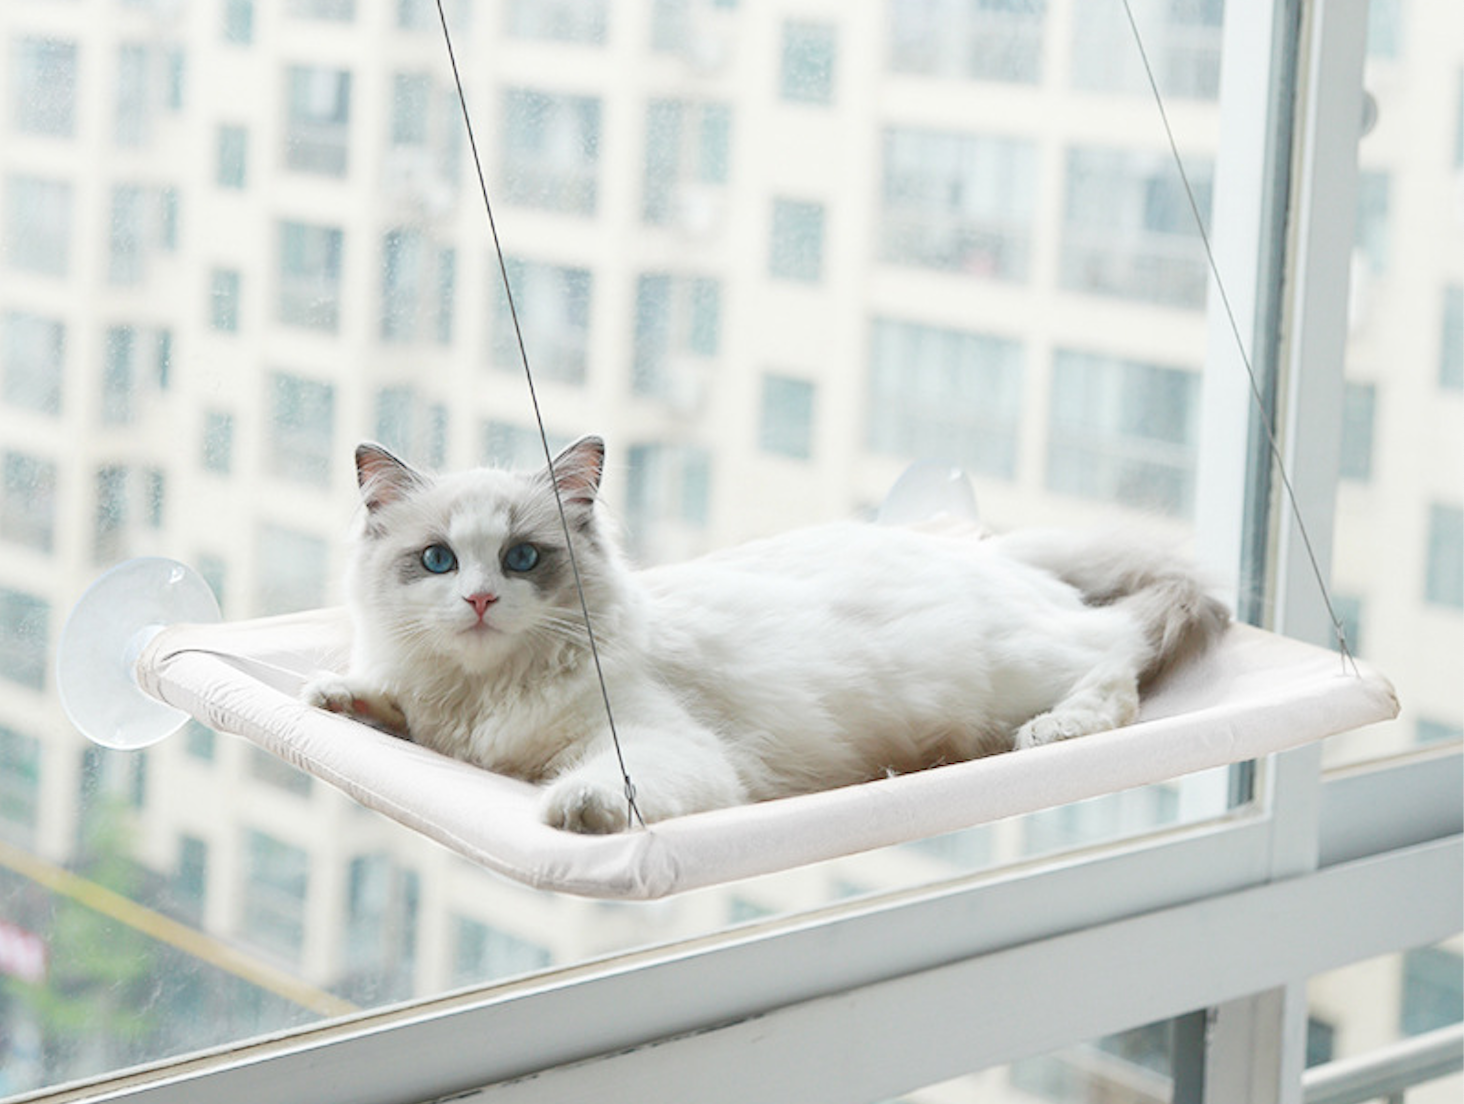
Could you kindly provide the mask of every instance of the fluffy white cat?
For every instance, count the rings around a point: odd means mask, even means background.
[[[372,444],[355,453],[364,506],[346,583],[356,636],[348,674],[320,676],[305,688],[306,701],[353,716],[470,763],[544,785],[543,816],[552,825],[580,832],[613,832],[627,827],[628,808],[554,493],[562,500],[625,761],[646,821],[853,783],[1114,728],[1135,718],[1141,685],[1224,630],[1229,617],[1182,561],[1135,540],[1035,531],[993,536],[847,523],[804,529],[671,566],[633,571],[625,564],[596,502],[605,456],[601,440],[586,437],[538,473],[480,469],[449,475],[421,474]]]

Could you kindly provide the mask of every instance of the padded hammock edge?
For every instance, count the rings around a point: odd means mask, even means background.
[[[1397,715],[1398,704],[1388,681],[1364,664],[1348,672],[1334,653],[1245,626],[1234,626],[1211,654],[1173,674],[1146,699],[1139,721],[1124,728],[1048,746],[792,798],[687,816],[612,836],[580,836],[550,828],[538,819],[537,787],[459,762],[296,700],[299,685],[319,669],[340,669],[349,648],[349,629],[343,611],[333,609],[209,626],[176,626],[159,633],[137,663],[142,688],[218,730],[241,736],[357,800],[491,870],[532,886],[591,897],[649,899],[935,835],[1278,752]]]

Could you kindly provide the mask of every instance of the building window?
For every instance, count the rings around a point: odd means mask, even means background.
[[[3,245],[0,254],[8,268],[40,275],[64,277],[68,273],[71,230],[72,187],[66,182],[12,174],[7,178]]]
[[[1188,516],[1192,508],[1199,389],[1197,375],[1190,371],[1059,349],[1055,356],[1051,389],[1046,484],[1053,491],[1160,511],[1174,516]]]
[[[393,75],[390,123],[390,141],[393,146],[423,146],[427,144],[430,128],[430,112],[433,84],[431,76],[425,73],[398,73]]]
[[[310,873],[310,857],[306,851],[258,831],[250,830],[245,834],[244,877],[241,917],[241,934],[254,943],[290,961],[299,961],[303,952]]]
[[[1413,1036],[1457,1023],[1464,1018],[1464,964],[1459,953],[1440,947],[1424,947],[1405,952],[1403,956],[1402,994],[1399,1027],[1404,1036]]]
[[[286,112],[284,146],[284,163],[287,168],[300,172],[343,177],[347,170],[352,77],[349,71],[317,67],[291,66],[286,71]]]
[[[454,927],[452,981],[455,986],[500,979],[544,969],[552,962],[550,952],[545,948],[472,919],[456,916]]]
[[[1026,279],[1030,264],[1032,221],[1037,169],[1035,145],[1021,140],[895,128],[884,132],[882,206],[880,214],[880,257],[886,261],[966,274],[1013,280]]]
[[[274,373],[270,378],[270,440],[268,450],[271,475],[290,480],[324,487],[329,484],[334,448],[335,394],[334,385],[282,373]]]
[[[1419,717],[1415,723],[1416,740],[1420,745],[1440,743],[1452,743],[1464,740],[1464,729],[1458,724],[1431,718]]]
[[[1428,536],[1425,598],[1431,604],[1453,608],[1464,608],[1464,508],[1435,504],[1430,507]]]
[[[346,976],[344,992],[362,1003],[378,1004],[383,1000],[411,995],[415,970],[421,894],[420,877],[415,870],[402,868],[386,854],[360,855],[350,861],[347,880],[342,954]]]
[[[57,467],[55,463],[22,453],[5,451],[0,471],[0,535],[0,539],[49,553],[53,549],[57,488]]]
[[[77,48],[74,42],[61,39],[21,37],[13,41],[10,48],[12,71],[9,79],[12,109],[12,126],[16,132],[64,138],[74,136],[77,71]]]
[[[601,119],[601,103],[597,98],[511,89],[504,93],[504,117],[500,192],[506,201],[562,213],[592,215],[596,208]]]
[[[343,232],[337,228],[282,221],[280,225],[280,258],[279,319],[282,323],[313,329],[335,331],[339,324],[343,242]]]
[[[396,13],[396,25],[402,29],[422,33],[440,33],[440,25],[436,0],[393,0]],[[470,28],[474,0],[444,0],[443,4],[450,26],[455,34]]]
[[[448,345],[452,343],[456,280],[456,251],[452,246],[439,249],[437,255],[434,331],[436,340],[439,344]]]
[[[0,836],[27,846],[32,841],[39,819],[40,775],[42,755],[40,741],[0,724]]]
[[[580,385],[585,380],[590,346],[590,321],[593,286],[592,274],[587,270],[510,258],[506,263],[515,308],[536,378]],[[522,371],[520,354],[507,299],[495,268],[490,277],[493,287],[492,360],[497,368],[508,371]]]
[[[22,686],[39,690],[45,687],[50,633],[49,603],[30,594],[0,586],[0,677]]]
[[[105,357],[101,393],[101,421],[107,425],[129,425],[136,416],[139,397],[147,390],[161,391],[166,389],[171,371],[171,332],[167,330],[140,328],[129,326],[114,326],[107,329],[104,346]]]
[[[160,469],[150,468],[143,471],[144,485],[144,518],[148,527],[157,530],[162,528],[166,519],[167,485],[166,473]]]
[[[109,279],[113,284],[128,285],[140,283],[147,277],[148,262],[153,255],[175,252],[178,242],[178,197],[175,188],[117,184],[112,190],[111,219],[109,229]]]
[[[807,460],[812,453],[816,385],[809,381],[778,375],[763,376],[759,430],[759,446],[764,452]]]
[[[1442,388],[1453,391],[1464,391],[1464,285],[1452,284],[1443,288],[1440,330],[1439,382]]]
[[[230,268],[215,268],[209,276],[208,287],[208,325],[225,334],[232,334],[239,331],[239,273]]]
[[[1367,31],[1366,35],[1367,53],[1370,58],[1395,59],[1399,56],[1402,36],[1401,0],[1369,0],[1367,7]]]
[[[207,471],[223,475],[230,474],[233,464],[234,419],[232,414],[223,411],[212,410],[204,412],[202,455],[202,467]]]
[[[393,229],[384,236],[382,251],[382,285],[380,323],[382,340],[391,343],[406,343],[427,337],[446,345],[451,341],[455,267],[455,251],[451,248],[438,248],[418,230]]]
[[[244,189],[247,179],[247,160],[248,132],[246,127],[234,125],[220,125],[217,131],[216,163],[216,181],[219,187],[230,189]]]
[[[605,44],[607,31],[607,0],[509,0],[506,15],[506,28],[510,37],[592,45]]]
[[[229,576],[227,564],[223,557],[211,553],[201,552],[196,555],[194,561],[200,574],[208,585],[222,609],[227,609],[228,588],[226,584]]]
[[[249,45],[253,42],[254,19],[254,0],[223,0],[222,32],[224,41],[238,45]]]
[[[178,839],[178,855],[172,883],[173,896],[188,914],[196,918],[202,915],[207,893],[208,849],[206,842],[193,836],[184,834]]]
[[[632,384],[635,394],[659,397],[689,407],[699,402],[705,389],[705,378],[720,347],[721,311],[721,284],[712,278],[648,274],[638,277]]]
[[[265,523],[260,529],[257,540],[258,568],[256,594],[257,613],[268,615],[317,608],[322,605],[327,591],[330,545],[320,537]]]
[[[830,24],[791,22],[783,24],[780,81],[780,93],[783,101],[823,105],[832,103],[837,53],[837,29]]]
[[[944,77],[1034,84],[1040,77],[1046,0],[978,0],[974,3],[931,3],[927,0],[893,0],[888,6],[888,65],[892,72]]]
[[[396,229],[388,232],[383,239],[381,326],[382,340],[389,342],[411,342],[415,337],[422,296],[421,282],[423,261],[427,248],[423,234],[418,230]]]
[[[660,226],[675,222],[696,232],[710,230],[720,215],[720,190],[728,181],[730,169],[731,108],[724,103],[675,100],[652,100],[647,109],[643,203],[643,220]]]
[[[1341,629],[1342,636],[1350,653],[1357,654],[1365,650],[1363,640],[1364,602],[1360,597],[1348,594],[1333,594],[1332,599],[1332,608]]]
[[[249,749],[248,757],[250,777],[295,796],[308,797],[313,789],[312,776],[298,769],[262,748],[256,746]]]
[[[58,415],[62,405],[65,328],[62,322],[14,311],[5,314],[0,353],[0,370],[4,371],[0,384],[0,397],[9,405],[43,414]]]
[[[213,269],[210,278],[210,325],[213,330],[221,332],[237,332],[239,328],[239,315],[241,274],[235,269]]]
[[[448,426],[448,410],[442,403],[428,403],[410,386],[382,388],[377,397],[375,427],[376,439],[384,446],[398,455],[421,463],[429,468],[439,469],[445,464]]]
[[[1340,474],[1343,478],[1362,481],[1372,478],[1376,385],[1350,382],[1345,383],[1340,464]]]
[[[201,761],[208,762],[215,761],[217,738],[216,733],[196,720],[188,720],[184,732],[184,748],[188,755]]]
[[[907,458],[930,458],[952,463],[977,474],[1009,479],[1015,475],[1021,402],[1023,350],[1019,343],[998,337],[892,320],[876,320],[872,327],[868,398],[868,442],[876,453]]]
[[[1390,248],[1390,207],[1391,179],[1386,172],[1363,169],[1358,174],[1357,218],[1355,236],[1357,248],[1373,274],[1381,274],[1387,270]]]
[[[355,0],[287,0],[286,12],[294,18],[339,22],[348,22],[353,20],[355,15]]]
[[[703,530],[707,525],[710,515],[711,457],[706,450],[697,446],[655,443],[631,446],[628,456],[626,518],[633,554],[644,555],[652,548],[681,552],[675,537],[678,532]]]
[[[1187,195],[1171,161],[1156,154],[1103,149],[1072,149],[1068,154],[1060,265],[1060,283],[1068,289],[1095,294],[1110,295],[1188,309],[1203,308],[1209,272]],[[1188,173],[1202,216],[1209,218],[1211,165],[1201,158],[1188,159]]]
[[[1134,20],[1143,28],[1150,65],[1165,99],[1214,100],[1218,97],[1222,32],[1223,0],[1133,0]],[[1071,78],[1074,89],[1148,96],[1148,78],[1133,45],[1130,29],[1125,19],[1116,19],[1100,5],[1080,4],[1073,8]]]
[[[777,199],[773,201],[769,266],[770,275],[778,278],[815,283],[822,278],[825,210],[821,203]]]
[[[155,96],[152,86],[152,53],[147,46],[128,42],[118,48],[116,97],[114,108],[114,141],[120,147],[140,147],[147,143],[151,135]]]
[[[95,488],[96,504],[94,522],[93,559],[98,564],[112,563],[126,555],[126,531],[130,513],[128,508],[129,492],[129,473],[125,466],[109,465],[98,469],[95,475]]]
[[[546,465],[543,443],[537,429],[498,421],[490,421],[483,426],[481,455],[485,464],[496,468],[527,471],[543,469]],[[548,436],[549,452],[556,455],[571,443],[572,439],[566,435],[550,432]]]

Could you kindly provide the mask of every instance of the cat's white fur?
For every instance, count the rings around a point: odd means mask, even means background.
[[[625,566],[597,504],[604,446],[589,437],[561,453],[554,467],[626,766],[636,785],[637,807],[647,821],[856,782],[1114,728],[1135,718],[1142,683],[1223,631],[1228,616],[1182,561],[1134,539],[1033,530],[998,536],[846,523],[800,530],[671,566],[635,571]],[[548,823],[585,833],[621,830],[627,824],[627,800],[576,592],[550,474],[478,470],[436,477],[418,473],[375,446],[361,446],[356,458],[365,506],[347,581],[356,640],[348,674],[318,677],[304,692],[313,704],[354,715],[451,756],[544,785],[543,814]],[[454,567],[438,575],[422,567],[423,549],[440,544],[452,549]],[[541,561],[526,573],[505,566],[506,549],[533,543]]]

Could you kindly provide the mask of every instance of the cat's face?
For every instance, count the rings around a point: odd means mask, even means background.
[[[583,640],[584,630],[565,533],[548,470],[530,473],[482,469],[445,476],[424,476],[373,445],[357,449],[357,467],[366,513],[356,549],[351,591],[371,627],[413,662],[450,662],[470,671],[484,671],[540,651],[566,639]],[[594,503],[603,465],[603,445],[589,437],[569,448],[555,460],[554,471],[580,566],[597,555]]]

